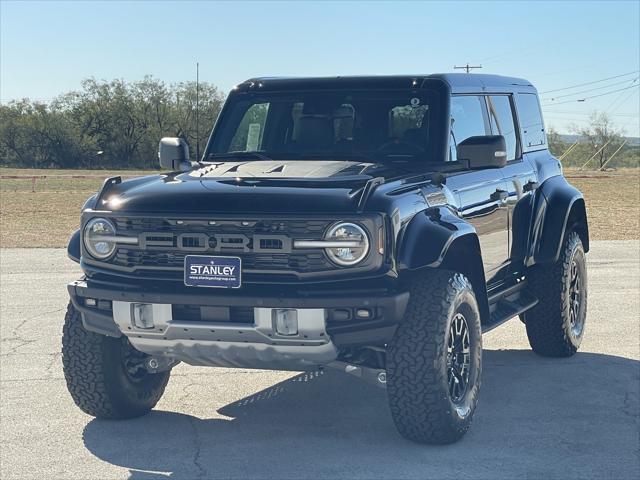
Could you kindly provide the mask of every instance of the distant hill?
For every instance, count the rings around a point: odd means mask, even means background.
[[[582,138],[580,135],[564,134],[559,134],[563,142],[571,144],[578,141]],[[628,141],[627,145],[634,146],[640,146],[640,137],[625,137]]]

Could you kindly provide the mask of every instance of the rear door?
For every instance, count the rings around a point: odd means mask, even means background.
[[[488,169],[484,170],[468,171],[447,178],[447,185],[458,197],[460,215],[476,228],[479,240],[487,282],[491,283],[498,279],[498,273],[503,266],[507,264],[509,256],[508,205],[508,188],[501,169]],[[451,162],[457,159],[456,146],[469,137],[490,134],[491,130],[484,96],[478,95],[458,95],[451,98],[451,130],[449,154]]]
[[[492,135],[504,135],[507,146],[507,164],[503,169],[508,191],[509,221],[509,245],[511,261],[519,259],[524,255],[529,228],[531,207],[533,192],[537,187],[537,174],[533,165],[523,154],[522,142],[516,119],[514,99],[512,95],[505,94],[503,95],[490,95],[486,97]]]

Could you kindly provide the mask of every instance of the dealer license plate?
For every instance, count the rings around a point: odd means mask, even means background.
[[[240,288],[241,284],[241,259],[237,257],[220,256],[186,255],[184,261],[184,283],[188,286],[220,288]]]

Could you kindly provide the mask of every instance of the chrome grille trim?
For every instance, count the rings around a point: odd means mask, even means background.
[[[317,248],[346,248],[361,247],[363,242],[355,241],[337,241],[325,240],[313,241],[301,240],[297,240],[293,242],[294,248],[304,249]]]
[[[119,244],[125,244],[136,245],[139,243],[138,238],[134,237],[129,237],[113,235],[94,235],[92,238],[96,241],[112,242]]]

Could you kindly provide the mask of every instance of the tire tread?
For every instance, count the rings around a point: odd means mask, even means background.
[[[120,362],[119,358],[106,358],[105,352],[109,342],[119,342],[123,340],[108,337],[88,331],[83,326],[80,313],[69,303],[65,317],[62,342],[62,356],[63,370],[68,390],[77,406],[86,413],[95,417],[107,419],[120,419],[137,417],[146,414],[161,398],[169,378],[169,372],[154,374],[161,376],[149,387],[150,401],[137,405],[125,399],[109,379],[107,369],[117,367],[114,362]]]
[[[404,319],[388,348],[387,361],[388,382],[387,386],[392,417],[399,432],[406,438],[420,443],[445,444],[454,442],[461,438],[470,427],[470,420],[462,424],[453,424],[449,413],[450,403],[448,397],[444,397],[440,385],[447,385],[447,374],[445,368],[438,368],[437,362],[442,355],[446,355],[446,337],[443,333],[454,301],[459,291],[464,288],[470,288],[470,283],[463,275],[445,270],[435,270],[420,278],[412,285],[410,301]],[[478,337],[481,338],[479,318],[477,323]],[[478,373],[478,389],[480,380]]]
[[[568,299],[569,291],[566,287],[565,277],[570,272],[572,255],[575,249],[582,245],[579,235],[574,231],[568,231],[564,241],[560,257],[553,265],[534,267],[528,277],[529,287],[539,301],[533,308],[524,314],[524,319],[529,343],[534,352],[542,356],[555,357],[568,357],[576,353],[577,348],[571,340],[565,326],[565,312]]]

